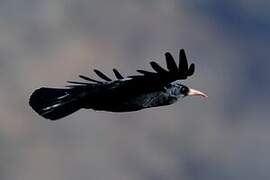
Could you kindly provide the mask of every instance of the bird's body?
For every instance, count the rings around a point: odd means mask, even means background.
[[[132,91],[129,91],[125,93],[118,94],[118,92],[114,92],[106,97],[98,100],[101,103],[95,103],[89,107],[87,108],[91,108],[95,110],[99,110],[115,112],[125,112],[141,110],[141,109],[160,106],[172,104],[172,103],[176,102],[179,96],[172,94],[172,93],[176,87],[172,86],[168,89],[164,88],[164,89],[159,90],[146,93],[139,93],[135,92],[133,95]]]
[[[72,113],[80,109],[91,109],[99,111],[124,112],[135,111],[147,108],[168,105],[176,102],[178,98],[187,96],[188,95],[200,95],[205,96],[205,94],[187,87],[181,84],[180,80],[192,75],[194,71],[194,67],[193,63],[188,69],[188,66],[184,50],[180,50],[180,56],[179,69],[176,65],[175,62],[170,54],[166,53],[167,66],[169,71],[164,69],[154,62],[149,63],[157,73],[141,70],[137,70],[144,75],[131,76],[124,78],[117,70],[113,70],[118,80],[112,80],[100,71],[94,70],[98,76],[105,80],[103,82],[92,79],[81,75],[80,77],[89,82],[75,82],[71,81],[72,85],[67,88],[60,89],[48,88],[40,88],[33,93],[30,99],[30,104],[37,113],[44,117],[52,120],[56,120]]]

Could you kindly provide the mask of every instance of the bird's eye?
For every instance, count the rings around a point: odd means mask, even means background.
[[[189,90],[186,86],[182,86],[180,90],[181,94],[187,95]]]

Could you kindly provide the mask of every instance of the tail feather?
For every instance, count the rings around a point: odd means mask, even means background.
[[[31,96],[29,103],[32,108],[39,114],[45,118],[52,120],[56,120],[64,117],[72,113],[73,113],[81,108],[80,98],[79,97],[78,92],[73,91],[73,89],[62,89],[44,88],[40,88],[35,91]]]

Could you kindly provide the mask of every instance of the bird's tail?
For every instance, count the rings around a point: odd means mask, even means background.
[[[63,89],[45,88],[41,88],[34,91],[34,92],[31,96],[29,103],[30,105],[35,111],[46,119],[55,120],[62,118],[72,113],[73,113],[81,108],[80,101],[80,94],[72,89]]]

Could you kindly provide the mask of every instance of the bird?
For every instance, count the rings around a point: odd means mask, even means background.
[[[181,99],[187,96],[197,96],[208,97],[205,93],[188,87],[182,83],[182,81],[193,75],[195,70],[195,66],[193,63],[188,65],[186,54],[184,49],[180,49],[179,54],[179,62],[178,67],[170,52],[166,52],[165,57],[167,69],[160,66],[157,62],[151,61],[150,64],[154,71],[154,72],[143,70],[136,70],[139,74],[125,77],[116,69],[112,69],[116,78],[117,79],[113,80],[98,69],[94,69],[94,71],[101,80],[97,80],[83,75],[78,76],[84,81],[66,81],[70,84],[63,88],[55,88],[43,87],[34,91],[30,97],[29,103],[33,110],[44,118],[54,121],[65,117],[81,109],[92,109],[96,111],[123,112],[127,112],[136,111],[148,108],[169,105],[174,103],[179,99]]]

